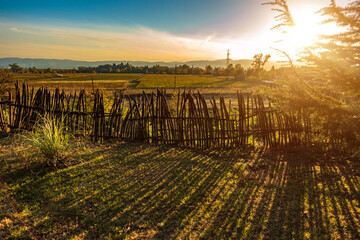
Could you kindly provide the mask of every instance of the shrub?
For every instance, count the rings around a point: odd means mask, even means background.
[[[47,116],[45,116],[35,125],[33,129],[30,133],[25,135],[25,139],[33,146],[38,149],[40,154],[47,160],[47,164],[51,167],[56,168],[60,165],[65,165],[64,160],[66,156],[66,152],[69,147],[69,142],[71,135],[67,132],[62,119],[57,119]]]
[[[0,69],[0,96],[7,92],[9,89],[9,83],[10,83],[12,78],[12,74],[8,71],[4,69]]]

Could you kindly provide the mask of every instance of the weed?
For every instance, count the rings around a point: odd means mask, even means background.
[[[41,155],[47,160],[47,164],[51,167],[57,168],[60,164],[64,164],[63,160],[69,147],[69,140],[71,139],[71,135],[68,131],[67,133],[66,130],[63,119],[56,119],[49,116],[45,116],[35,125],[32,131],[24,135],[25,136],[25,140],[38,150]]]

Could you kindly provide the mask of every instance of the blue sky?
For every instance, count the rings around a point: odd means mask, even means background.
[[[139,25],[160,30],[164,30],[172,32],[180,32],[188,30],[194,26],[219,21],[229,14],[233,15],[246,8],[250,1],[226,0],[199,0],[191,1],[187,0],[181,1],[170,0],[166,1],[162,0],[122,0],[118,1],[110,0],[96,1],[92,0],[86,1],[80,1],[76,0],[70,1],[56,1],[52,0],[42,1],[37,0],[29,1],[20,1],[1,1],[0,15],[6,19],[21,21],[29,21],[35,23],[40,23],[43,21],[49,21],[53,24],[90,24],[94,23],[102,25],[107,25],[114,26],[118,25],[135,26]]]
[[[274,14],[269,7],[261,6],[262,0],[184,0],[180,1],[172,0],[124,0],[82,1],[74,0],[70,1],[38,0],[26,1],[22,0],[12,1],[0,0],[0,57],[25,57],[62,58],[82,60],[136,60],[163,61],[224,58],[226,49],[230,48],[233,58],[249,58],[256,53],[269,51],[272,43],[276,37],[269,30],[274,23],[273,18]],[[324,0],[315,1],[305,0],[288,0],[289,4],[294,10],[304,8],[315,10],[329,2]]]

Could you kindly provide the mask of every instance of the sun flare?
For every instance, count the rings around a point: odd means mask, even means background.
[[[304,8],[302,9],[297,9],[292,12],[292,16],[295,22],[295,26],[289,28],[286,33],[282,35],[282,39],[279,43],[280,49],[292,55],[293,55],[301,51],[304,47],[308,47],[320,40],[318,36],[324,35],[333,34],[340,31],[340,28],[334,24],[330,23],[323,23],[324,19],[320,14],[316,14],[313,9]]]
[[[285,52],[294,60],[299,58],[298,54],[301,53],[304,48],[312,46],[317,42],[322,41],[318,36],[325,35],[329,35],[341,32],[343,30],[334,23],[324,23],[325,18],[318,13],[316,13],[319,9],[313,6],[305,6],[301,8],[299,7],[291,11],[292,16],[296,25],[286,28],[284,32],[274,29],[270,30],[272,26],[279,24],[275,20],[268,25],[266,30],[262,29],[261,31],[255,32],[253,36],[246,41],[242,40],[244,36],[240,35],[233,39],[221,39],[221,41],[216,41],[209,37],[204,40],[204,47],[214,50],[214,52],[219,53],[218,58],[226,57],[225,52],[230,48],[230,58],[236,59],[245,56],[248,58],[252,58],[254,52],[270,54],[272,59],[282,61],[287,59],[275,49],[277,49]]]
[[[293,18],[295,22],[295,26],[291,28],[288,32],[287,41],[290,43],[294,44],[294,46],[307,46],[312,44],[316,39],[318,35],[321,31],[321,25],[319,22],[321,21],[316,15],[307,13],[307,12],[302,11],[298,11],[293,13]]]

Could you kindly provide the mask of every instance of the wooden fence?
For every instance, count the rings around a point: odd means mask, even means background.
[[[291,144],[309,144],[312,136],[310,122],[307,116],[300,111],[293,113],[276,111],[258,95],[243,94],[238,92],[234,101],[226,101],[222,95],[214,96],[210,99],[206,99],[202,94],[189,91],[175,94],[171,97],[167,96],[164,91],[158,90],[152,94],[144,93],[137,95],[130,95],[116,94],[111,98],[111,102],[104,103],[105,98],[99,91],[87,95],[84,90],[74,95],[56,89],[53,93],[44,88],[30,90],[26,84],[20,86],[16,83],[14,97],[10,93],[8,100],[0,102],[0,132],[12,132],[24,129],[30,130],[42,116],[47,115],[62,120],[69,131],[85,136],[96,142],[108,139],[115,139],[132,140],[164,144],[174,144],[204,148],[230,148],[251,145],[270,147],[283,146]]]

